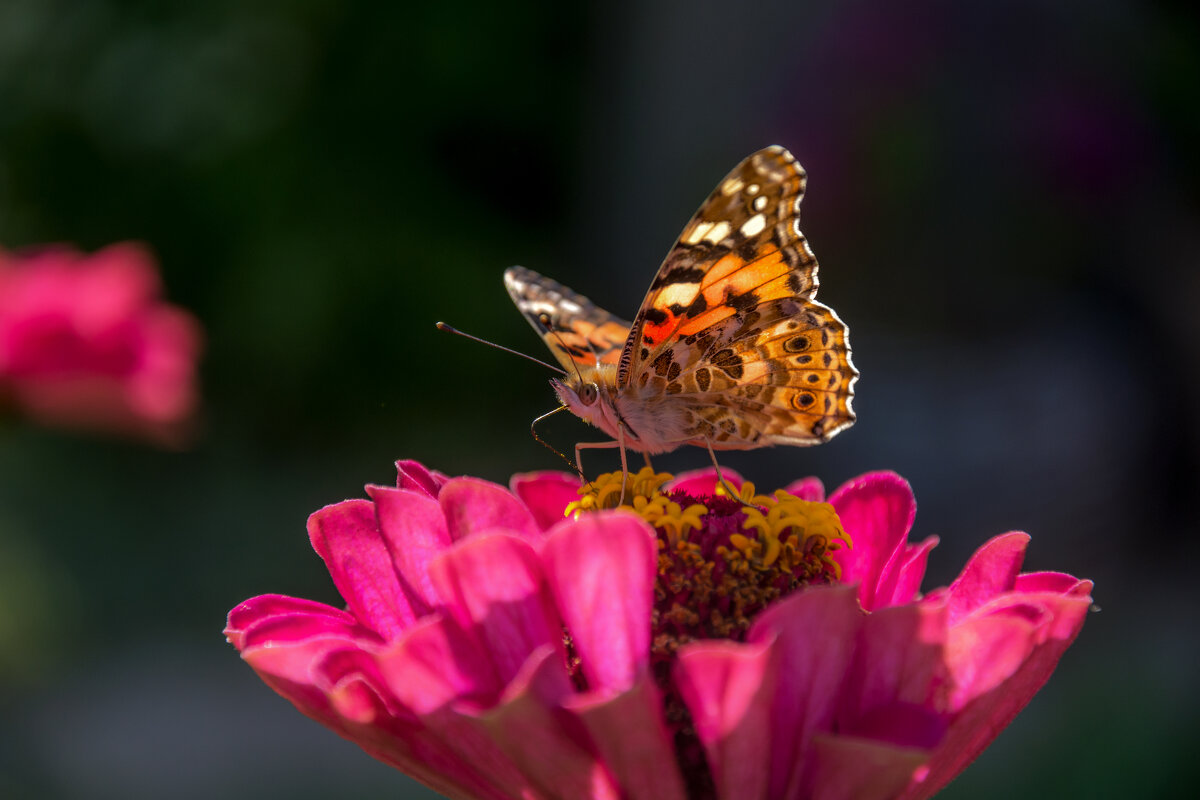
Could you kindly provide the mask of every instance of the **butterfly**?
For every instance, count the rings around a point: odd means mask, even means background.
[[[613,438],[610,442],[577,445],[576,460],[583,447],[620,447],[624,471],[626,448],[649,455],[671,451],[685,445],[706,446],[716,466],[715,450],[750,449],[779,444],[804,446],[822,443],[854,424],[853,389],[859,373],[852,364],[847,327],[832,309],[816,301],[818,263],[798,225],[800,205],[807,173],[786,149],[773,145],[749,155],[720,182],[685,227],[661,265],[633,321],[628,323],[560,284],[522,266],[508,268],[503,278],[513,301],[563,367],[564,377],[550,381],[563,407]]]

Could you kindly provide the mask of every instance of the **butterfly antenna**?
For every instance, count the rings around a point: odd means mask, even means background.
[[[564,352],[570,354],[570,349],[559,332],[553,324],[553,320],[547,313],[543,312],[538,317],[539,323],[543,325],[547,330],[551,334],[555,337]],[[584,382],[575,359],[571,359],[572,366],[581,385]],[[588,342],[589,350],[592,343]],[[563,374],[566,374],[564,370]]]
[[[581,477],[579,478],[586,480],[580,467],[566,456],[540,437],[536,431],[536,425],[543,420],[557,413],[567,409],[567,405],[563,405],[538,417],[531,424],[530,430],[534,439],[541,444],[549,449],[561,458],[575,472]]]
[[[529,355],[466,333],[459,330],[443,322],[438,321],[435,325],[439,330],[459,335],[480,343],[518,356],[543,366],[561,374],[566,375],[565,370]]]

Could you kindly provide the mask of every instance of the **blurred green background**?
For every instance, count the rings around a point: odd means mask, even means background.
[[[1095,579],[1098,607],[1046,688],[945,798],[1180,797],[1195,785],[1198,720],[1196,555],[1200,382],[1200,31],[1194,6],[1178,2],[713,2],[411,4],[322,0],[204,3],[0,0],[0,246],[69,241],[89,250],[126,238],[147,241],[160,258],[169,297],[199,315],[207,330],[204,433],[191,451],[174,453],[10,423],[0,430],[0,797],[430,797],[428,792],[311,722],[261,684],[220,636],[227,609],[253,594],[280,592],[337,602],[303,527],[310,511],[393,479],[397,457],[504,482],[512,472],[560,466],[528,433],[528,421],[554,406],[544,369],[435,331],[436,319],[541,356],[541,346],[502,289],[501,270],[519,262],[560,280],[630,318],[663,254],[699,201],[739,159],[770,142],[788,146],[810,172],[802,224],[822,264],[822,295],[852,327],[860,422],[825,447],[736,453],[723,460],[763,486],[817,473],[830,487],[867,469],[892,468],[912,481],[920,507],[914,536],[942,535],[925,588],[945,583],[986,537],[1018,527],[1034,534],[1027,569],[1056,569]],[[576,420],[555,418],[542,434],[564,451],[589,435]],[[658,468],[703,467],[705,454],[689,450],[656,460]]]

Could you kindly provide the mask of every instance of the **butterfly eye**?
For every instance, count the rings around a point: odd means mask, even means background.
[[[578,395],[581,402],[585,405],[589,406],[595,403],[598,398],[598,389],[595,383],[586,383],[581,388]]]

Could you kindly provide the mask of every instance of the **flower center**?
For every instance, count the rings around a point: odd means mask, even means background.
[[[628,477],[625,496],[621,498],[622,472],[606,473],[580,489],[581,499],[569,505],[566,516],[593,510],[618,508],[636,512],[657,531],[659,548],[654,625],[654,656],[668,659],[681,644],[697,639],[725,638],[742,640],[754,616],[768,604],[804,586],[837,582],[841,569],[831,556],[834,551],[852,545],[831,505],[803,500],[778,489],[773,495],[756,494],[754,484],[746,482],[735,500],[718,484],[714,494],[695,496],[677,489],[663,495],[659,489],[673,477],[646,467]]]
[[[622,472],[606,473],[580,489],[580,500],[568,505],[566,516],[602,509],[620,508],[638,513],[658,534],[658,561],[652,628],[651,664],[657,683],[665,695],[667,715],[676,732],[677,752],[690,780],[703,759],[685,708],[670,683],[670,666],[680,646],[699,639],[743,639],[754,617],[772,602],[807,585],[835,583],[840,577],[840,568],[831,553],[852,544],[831,504],[805,501],[778,489],[773,495],[757,495],[753,483],[744,483],[736,499],[718,485],[713,494],[692,495],[685,491],[659,492],[673,476],[646,467],[624,480],[626,488],[622,497]],[[703,788],[693,796],[707,796]]]

